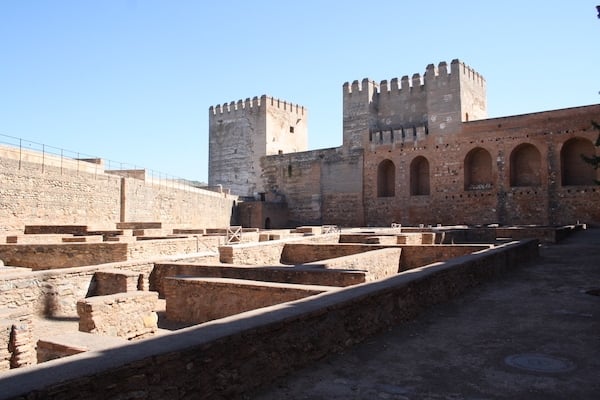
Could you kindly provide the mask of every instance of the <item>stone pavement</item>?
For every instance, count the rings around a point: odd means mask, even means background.
[[[291,399],[434,399],[456,400],[509,399],[600,399],[600,229],[589,229],[574,234],[557,245],[543,245],[539,261],[474,289],[457,299],[430,309],[411,322],[392,328],[340,354],[328,357],[245,397],[258,400]]]

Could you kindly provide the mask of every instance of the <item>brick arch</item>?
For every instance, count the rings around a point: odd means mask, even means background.
[[[395,166],[393,162],[389,159],[385,159],[378,165],[377,172],[377,197],[391,197],[395,196]]]
[[[410,183],[411,195],[430,195],[430,183],[429,162],[424,156],[418,156],[412,160],[410,167]]]
[[[517,146],[512,152],[510,156],[510,184],[512,187],[531,186],[541,186],[541,156],[539,150],[532,144],[528,143],[524,143]]]
[[[480,147],[476,147],[467,154],[464,161],[464,182],[465,190],[473,190],[491,188],[492,184],[492,157],[488,151]]]
[[[563,145],[560,152],[561,168],[561,178],[562,186],[585,185],[593,185],[595,181],[595,172],[594,168],[583,160],[582,155],[589,157],[595,155],[595,148],[593,142],[584,138],[577,137],[567,140]]]

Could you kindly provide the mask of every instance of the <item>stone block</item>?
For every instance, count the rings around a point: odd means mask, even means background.
[[[136,292],[120,293],[111,295],[86,298],[77,302],[77,312],[80,319],[79,326],[79,331],[121,337],[128,339],[135,339],[150,336],[158,329],[157,324],[158,319],[156,314],[158,298],[158,292],[138,291]]]

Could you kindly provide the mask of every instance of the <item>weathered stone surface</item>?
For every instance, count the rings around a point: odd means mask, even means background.
[[[333,234],[312,236],[291,238],[255,243],[246,243],[222,246],[219,247],[220,262],[231,264],[240,264],[251,265],[255,264],[262,265],[273,265],[280,264],[282,252],[287,243],[298,242],[303,242],[308,243],[312,242],[327,243],[337,243],[340,234],[335,233]]]
[[[156,331],[158,318],[156,312],[157,307],[158,293],[145,291],[135,291],[137,292],[120,293],[111,295],[91,297],[77,302],[77,311],[79,318],[79,331],[122,337],[128,339],[141,338],[150,335]]]
[[[74,229],[91,225],[112,227],[123,218],[127,221],[160,221],[164,223],[188,226],[211,227],[228,226],[231,220],[232,208],[236,197],[173,183],[166,187],[150,180],[146,181],[133,178],[125,178],[105,173],[101,165],[67,159],[46,154],[44,158],[37,152],[0,147],[0,179],[3,188],[0,198],[0,218],[3,222],[0,231],[11,235],[24,230],[26,221],[30,232],[37,225],[37,232],[56,231],[56,226],[64,226],[61,232],[73,233]],[[48,224],[54,224],[55,228],[43,228]]]
[[[150,289],[158,291],[160,295],[164,298],[164,282],[166,278],[181,275],[192,277],[206,277],[240,279],[309,285],[332,286],[338,286],[342,287],[366,282],[367,271],[348,271],[324,270],[312,268],[302,268],[290,266],[281,267],[232,265],[212,264],[190,264],[183,262],[177,263],[159,263],[155,264],[150,281]]]
[[[199,398],[230,398],[242,395],[252,388],[286,374],[311,361],[319,359],[332,352],[340,351],[391,325],[414,318],[424,308],[456,296],[475,285],[534,259],[538,253],[538,242],[531,241],[522,243],[511,243],[477,253],[456,261],[450,261],[370,284],[346,288],[280,306],[272,306],[265,313],[252,312],[239,319],[231,317],[222,323],[209,323],[156,339],[141,341],[122,349],[94,353],[93,358],[74,355],[69,363],[62,363],[58,360],[52,361],[52,369],[28,372],[27,386],[15,383],[19,373],[10,371],[1,398],[15,399],[26,394],[28,399],[57,399],[74,396],[97,399],[125,396],[140,390],[140,382],[144,383],[142,393],[135,395],[144,398],[164,398],[168,395],[179,397],[192,393]],[[56,371],[57,383],[41,379],[41,375],[48,376],[49,371]]]
[[[18,307],[0,308],[0,371],[9,369],[18,368],[30,365],[35,364],[35,345],[33,342],[33,325],[31,308],[26,304]]]
[[[402,248],[396,247],[377,249],[355,254],[303,264],[304,267],[322,268],[327,270],[362,271],[365,273],[365,280],[369,282],[393,276],[397,274],[400,270]]]
[[[198,324],[255,309],[295,300],[334,289],[333,287],[289,284],[221,278],[204,278],[174,277],[165,279],[166,314],[169,320]]]
[[[93,278],[96,272],[104,270],[110,270],[118,267],[125,270],[124,274],[134,273],[139,276],[149,277],[154,264],[146,261],[131,262],[112,264],[104,266],[93,266],[43,271],[30,272],[30,269],[4,267],[11,270],[0,274],[0,308],[5,307],[11,309],[18,308],[23,306],[30,307],[33,313],[50,317],[65,318],[77,317],[76,304],[79,299],[84,298],[96,290],[96,285]],[[147,289],[149,284],[145,280],[141,283],[143,289]]]
[[[600,105],[595,105],[491,119],[487,119],[486,81],[480,74],[459,60],[453,60],[450,65],[428,66],[426,73],[379,83],[366,79],[343,85],[343,146],[333,148],[271,155],[263,150],[260,165],[255,162],[258,153],[247,146],[239,156],[231,154],[251,129],[254,136],[253,144],[262,148],[271,134],[269,129],[254,130],[238,110],[231,114],[212,110],[209,131],[212,153],[219,156],[212,159],[208,178],[215,184],[228,184],[248,197],[262,193],[261,199],[274,204],[284,204],[288,215],[287,225],[334,224],[345,226],[390,226],[393,222],[408,225],[504,224],[509,225],[562,225],[580,222],[600,223],[600,192],[594,183],[600,174],[582,160],[581,154],[596,155],[595,141],[598,134],[591,124],[600,112]],[[244,205],[244,224],[262,228],[273,222],[282,224],[279,210],[275,206],[255,205]],[[282,136],[284,144],[291,144],[292,138]],[[248,170],[249,159],[253,166]]]
[[[98,271],[94,274],[94,278],[96,286],[92,296],[99,296],[142,290],[139,286],[144,280],[144,276],[138,273],[121,269],[110,269]]]
[[[255,196],[260,190],[261,171],[260,160],[263,155],[282,154],[307,150],[308,141],[307,134],[308,112],[304,107],[264,95],[259,98],[249,99],[209,108],[209,185],[223,185],[239,196]]]
[[[81,332],[65,332],[58,335],[45,335],[37,341],[37,362],[40,363],[89,351],[98,351],[125,345],[127,340],[120,338]]]

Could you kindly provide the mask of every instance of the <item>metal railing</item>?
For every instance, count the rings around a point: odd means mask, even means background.
[[[22,168],[25,162],[31,165],[38,165],[41,173],[46,172],[50,167],[59,169],[61,173],[68,171],[93,173],[97,175],[106,173],[137,178],[145,181],[153,185],[169,188],[175,188],[183,190],[208,189],[205,183],[190,180],[140,166],[107,159],[31,141],[16,137],[0,134],[0,156],[18,161],[18,169]]]

